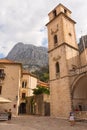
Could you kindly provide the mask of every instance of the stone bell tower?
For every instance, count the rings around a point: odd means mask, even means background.
[[[46,25],[48,29],[48,46],[49,64],[50,80],[50,84],[51,102],[51,115],[54,116],[63,118],[67,118],[69,115],[70,110],[71,112],[72,106],[72,101],[71,96],[70,83],[69,70],[72,69],[72,65],[77,66],[78,64],[78,46],[76,42],[75,29],[75,22],[72,18],[71,20],[71,11],[61,4],[60,4],[52,10],[48,15],[49,15],[49,23],[46,24]]]

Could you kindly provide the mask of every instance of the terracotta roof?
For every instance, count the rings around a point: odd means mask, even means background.
[[[0,63],[4,63],[3,64],[5,63],[10,64],[22,64],[18,62],[17,62],[4,58],[2,59],[0,59]]]
[[[29,75],[33,77],[37,78],[37,76],[31,73],[27,70],[24,70],[23,68],[22,73],[24,75]]]
[[[0,63],[13,63],[15,62],[7,59],[0,59]]]
[[[49,87],[49,83],[41,82],[43,81],[38,80],[38,85],[40,85],[44,87]]]
[[[22,74],[26,74],[29,75],[30,74],[28,70],[23,69],[22,72]]]

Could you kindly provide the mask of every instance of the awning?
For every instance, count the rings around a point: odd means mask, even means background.
[[[0,103],[8,103],[13,102],[11,100],[1,97],[0,98]]]

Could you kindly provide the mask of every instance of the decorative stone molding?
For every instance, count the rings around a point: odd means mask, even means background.
[[[51,29],[51,33],[52,35],[58,32],[58,26],[57,24],[57,28],[54,30]]]
[[[58,55],[57,57],[53,57],[53,61],[57,61],[62,57]]]
[[[54,32],[51,28],[51,33],[52,35],[56,33],[57,33],[58,29],[57,28]]]

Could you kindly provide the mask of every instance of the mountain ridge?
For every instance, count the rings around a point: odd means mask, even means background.
[[[14,61],[19,62],[21,62],[23,66],[25,69],[29,69],[31,71],[37,70],[44,66],[48,65],[48,49],[45,47],[40,46],[38,47],[34,45],[30,44],[25,44],[21,42],[20,42],[16,44],[8,54],[6,58],[7,58]]]

